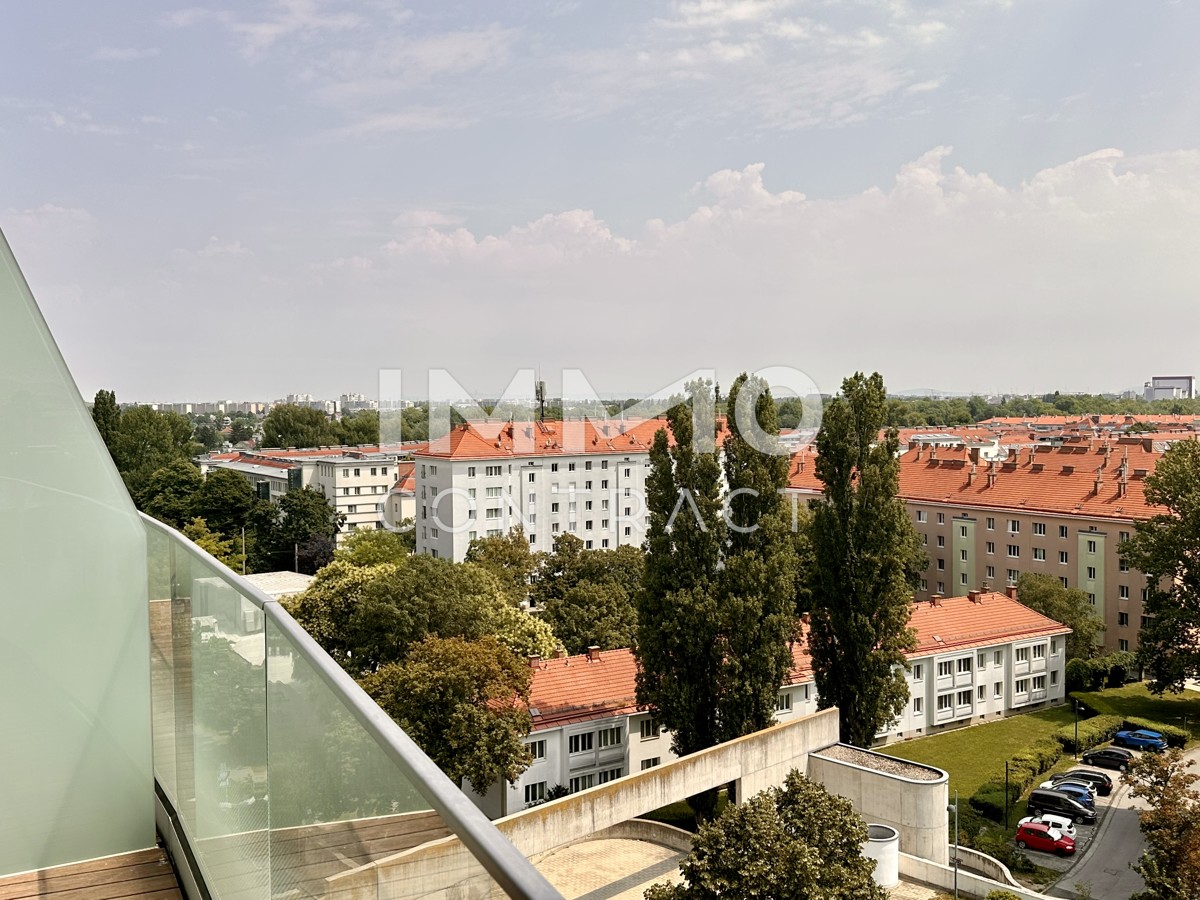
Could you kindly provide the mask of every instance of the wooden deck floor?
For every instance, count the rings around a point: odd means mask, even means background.
[[[174,872],[164,851],[160,848],[136,852],[0,878],[0,900],[27,900],[31,898],[47,898],[51,900],[119,900],[123,898],[137,898],[141,900],[183,900]]]

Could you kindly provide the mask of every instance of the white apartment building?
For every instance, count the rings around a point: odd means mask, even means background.
[[[908,656],[910,671],[906,674],[910,696],[904,712],[877,739],[877,746],[1065,701],[1065,642],[1070,629],[1018,603],[1014,590],[1007,593],[981,593],[914,603],[909,625],[916,631],[917,647]],[[548,791],[560,784],[573,793],[672,760],[671,736],[637,706],[635,695],[636,663],[630,650],[622,649],[547,660],[534,659],[530,704],[533,726],[526,742],[534,761],[514,784],[494,785],[483,798],[468,789],[468,794],[491,818],[511,814],[545,798]],[[818,699],[808,648],[801,643],[793,647],[793,667],[777,698],[776,718],[780,721],[817,712]]]
[[[550,551],[558,534],[569,532],[580,538],[590,550],[642,544],[648,523],[644,485],[650,467],[649,453],[656,431],[667,427],[664,420],[653,419],[629,423],[557,422],[464,424],[415,453],[416,552],[456,561],[464,560],[471,541],[478,537],[501,535],[521,526],[533,551]]]

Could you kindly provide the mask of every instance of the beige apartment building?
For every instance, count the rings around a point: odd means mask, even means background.
[[[1162,441],[1129,437],[1091,438],[1076,435],[1053,447],[1031,442],[1001,446],[1002,458],[986,459],[994,446],[966,441],[950,446],[911,441],[900,455],[900,493],[907,503],[929,559],[916,599],[962,596],[973,590],[1004,590],[1026,572],[1046,574],[1086,593],[1105,622],[1104,647],[1113,650],[1136,650],[1143,617],[1144,575],[1121,564],[1119,547],[1133,533],[1135,522],[1161,511],[1144,500],[1144,482],[1169,444]],[[793,457],[791,489],[801,496],[821,493],[810,453]]]

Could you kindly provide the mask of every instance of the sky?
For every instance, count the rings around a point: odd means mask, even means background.
[[[1200,363],[1200,5],[1186,0],[631,0],[404,4],[390,0],[253,0],[194,6],[154,0],[12,3],[0,34],[0,222],[83,394],[114,388],[119,400],[273,399],[295,392],[376,394],[381,369],[402,371],[404,394],[421,397],[429,368],[445,369],[476,396],[496,396],[519,369],[537,368],[555,395],[562,369],[580,369],[599,395],[648,395],[695,369],[714,368],[726,385],[739,370],[798,368],[827,393],[856,370],[883,372],[889,388],[966,392],[1121,391],[1159,374],[1198,374]]]

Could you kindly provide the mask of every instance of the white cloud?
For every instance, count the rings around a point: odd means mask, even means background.
[[[62,110],[50,109],[32,116],[32,121],[48,129],[57,130],[73,134],[86,134],[117,135],[125,133],[124,128],[95,120],[90,112],[76,108]]]
[[[334,135],[345,137],[353,137],[385,134],[399,132],[417,132],[452,129],[467,127],[473,120],[465,117],[456,111],[429,107],[414,107],[398,111],[373,114],[368,114],[346,126],[335,130]]]
[[[98,49],[93,53],[91,58],[96,61],[107,62],[130,62],[155,57],[160,54],[160,49],[155,47],[147,48],[121,48],[105,46]]]
[[[211,22],[219,24],[234,36],[245,56],[252,59],[273,47],[281,39],[289,37],[309,38],[324,32],[339,32],[352,29],[362,24],[362,17],[356,13],[328,10],[329,4],[320,0],[272,0],[266,15],[255,17],[239,14],[228,10],[199,7],[184,8],[166,13],[160,19],[166,27],[185,28]]]

